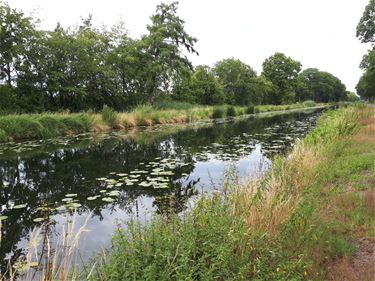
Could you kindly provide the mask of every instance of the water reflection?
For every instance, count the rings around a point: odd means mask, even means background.
[[[89,135],[39,142],[13,143],[0,146],[0,199],[2,226],[2,239],[0,251],[0,259],[4,260],[9,252],[15,257],[21,254],[19,242],[26,239],[30,229],[34,226],[42,223],[45,218],[50,217],[59,222],[62,213],[74,209],[83,216],[91,211],[93,218],[88,226],[94,231],[85,244],[88,252],[96,250],[99,245],[105,245],[109,240],[117,219],[127,219],[131,214],[146,216],[147,211],[167,214],[184,211],[190,198],[203,189],[208,190],[221,181],[224,169],[230,163],[236,163],[241,177],[254,174],[262,161],[265,169],[274,154],[282,152],[289,148],[296,138],[302,138],[314,125],[319,112],[287,114],[264,118],[251,118],[218,124],[206,124],[182,127],[172,126],[141,130],[131,134],[116,133],[93,138]]]

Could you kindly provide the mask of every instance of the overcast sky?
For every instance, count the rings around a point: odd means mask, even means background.
[[[227,1],[219,0],[180,0],[178,15],[185,20],[187,32],[199,40],[196,47],[201,56],[191,58],[194,64],[203,64],[212,65],[219,60],[232,57],[237,58],[248,64],[260,73],[262,61],[277,51],[282,52],[289,56],[302,62],[304,68],[314,67],[331,73],[338,77],[345,83],[349,90],[354,90],[362,71],[358,67],[362,57],[369,47],[359,42],[355,35],[356,26],[369,0],[233,0]],[[89,14],[93,15],[95,25],[111,25],[120,19],[124,21],[131,36],[136,37],[145,33],[150,15],[154,13],[156,6],[161,0],[107,0],[103,1],[93,0],[8,0],[10,6],[21,9],[27,12],[37,11],[36,15],[42,20],[41,27],[45,29],[53,29],[58,21],[65,26],[78,24],[81,17],[85,17]]]

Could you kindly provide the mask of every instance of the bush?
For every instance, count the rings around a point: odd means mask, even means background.
[[[223,108],[221,107],[216,107],[213,109],[213,113],[212,118],[216,119],[221,118],[223,118],[225,116],[225,112]]]
[[[158,101],[152,106],[159,110],[175,109],[176,110],[186,110],[190,109],[194,107],[191,103],[185,102],[170,101],[166,100],[160,100],[162,101]]]
[[[4,130],[0,129],[0,142],[4,142],[8,140],[8,138],[6,132]]]
[[[315,102],[311,100],[306,100],[308,101],[304,101],[303,104],[304,107],[312,107],[316,106],[316,102]]]
[[[235,107],[231,106],[230,105],[227,109],[227,115],[228,117],[232,117],[236,116],[236,111]]]
[[[255,107],[253,105],[249,105],[246,110],[246,113],[249,114],[254,114],[255,112]]]
[[[103,121],[105,122],[112,127],[113,127],[116,125],[117,119],[117,113],[111,108],[105,105],[104,106],[101,113]]]

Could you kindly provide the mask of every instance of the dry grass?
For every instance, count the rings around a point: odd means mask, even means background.
[[[375,109],[366,109],[368,117],[365,118],[361,120],[361,123],[362,127],[358,134],[356,134],[353,138],[353,140],[357,142],[362,143],[364,142],[372,145],[375,146]]]
[[[330,270],[328,276],[328,281],[375,281],[375,240],[371,239],[362,239],[357,242],[357,246],[358,250],[354,257],[351,258],[345,257],[338,259],[331,265]]]
[[[33,229],[30,233],[28,244],[24,249],[24,256],[18,260],[12,265],[9,264],[7,272],[0,274],[0,281],[53,281],[57,280],[62,281],[69,281],[78,280],[79,276],[76,265],[79,260],[78,248],[80,239],[87,231],[87,224],[91,215],[88,215],[84,223],[77,230],[76,219],[76,213],[72,216],[67,216],[61,233],[54,243],[52,240],[52,233],[53,223],[47,222],[41,226]]]
[[[363,195],[364,199],[364,203],[365,207],[369,212],[372,216],[375,216],[375,189],[370,189],[372,190],[366,190]]]
[[[279,158],[279,163],[267,174],[255,180],[248,181],[243,185],[238,188],[238,201],[235,205],[237,214],[246,214],[246,223],[250,232],[265,232],[274,235],[278,233],[281,227],[294,211],[296,208],[305,188],[315,181],[316,174],[314,172],[320,156],[318,151],[313,151],[308,147],[299,142],[295,147],[286,162]]]

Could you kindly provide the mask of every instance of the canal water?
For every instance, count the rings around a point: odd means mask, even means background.
[[[268,168],[274,155],[288,151],[298,138],[302,138],[313,128],[322,110],[309,110],[274,115],[269,114],[219,122],[188,125],[172,125],[139,129],[124,133],[119,132],[97,136],[83,135],[71,138],[63,138],[40,141],[0,144],[0,215],[2,236],[0,250],[0,259],[5,265],[5,259],[22,255],[22,248],[27,242],[30,230],[48,220],[53,222],[57,235],[62,226],[66,213],[76,211],[76,225],[80,225],[90,216],[87,227],[90,231],[80,243],[81,256],[87,257],[105,247],[110,245],[111,236],[119,224],[132,218],[146,221],[153,212],[165,214],[182,212],[203,192],[208,192],[220,188],[225,172],[229,166],[235,167],[240,179],[244,180]]]

